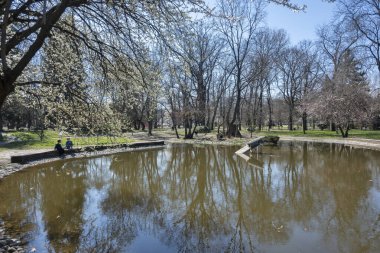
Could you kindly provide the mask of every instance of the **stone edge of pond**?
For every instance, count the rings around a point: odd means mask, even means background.
[[[0,181],[4,178],[18,171],[37,165],[50,162],[64,159],[66,160],[85,157],[92,157],[111,154],[131,151],[136,150],[140,150],[155,148],[160,147],[165,145],[165,141],[148,141],[146,142],[137,142],[128,144],[114,145],[91,146],[78,149],[63,156],[57,156],[55,152],[50,151],[41,153],[24,155],[25,156],[33,156],[38,155],[38,159],[34,159],[29,161],[27,160],[23,163],[10,163],[0,166]],[[54,156],[51,155],[53,152]],[[43,155],[47,154],[47,156]]]
[[[18,239],[14,238],[12,238],[6,234],[5,227],[4,228],[4,223],[0,218],[0,252],[3,253],[22,253],[26,252],[23,246],[24,244],[23,242]]]

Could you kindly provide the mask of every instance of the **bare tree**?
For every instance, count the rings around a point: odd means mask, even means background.
[[[363,47],[373,61],[377,68],[380,74],[380,2],[377,0],[355,0],[347,1],[339,0],[340,10],[344,16],[348,19],[348,24],[358,31],[361,36],[361,38],[358,43],[362,47]]]
[[[223,46],[222,41],[217,36],[217,35],[213,29],[212,23],[206,23],[206,21],[199,21],[187,26],[188,31],[182,31],[183,36],[178,39],[178,48],[173,51],[185,62],[191,74],[192,80],[191,84],[193,84],[196,98],[196,111],[195,120],[198,125],[206,126],[206,119],[208,115],[208,110],[207,105],[209,102],[209,92],[212,81],[213,83],[214,70],[219,59],[221,50]]]
[[[66,0],[24,0],[18,1],[8,0],[0,2],[0,24],[1,34],[0,55],[1,59],[0,86],[0,109],[9,94],[13,92],[16,86],[25,84],[21,77],[25,69],[41,48],[53,28],[58,28],[74,37],[81,39],[89,49],[93,50],[103,56],[108,56],[106,48],[120,51],[117,40],[127,42],[133,29],[152,33],[165,37],[165,28],[168,24],[172,24],[185,18],[187,13],[194,10],[210,13],[203,0],[192,0],[154,1],[146,0],[125,2],[121,1]],[[64,15],[73,15],[77,25],[73,27],[75,32],[69,31],[57,23]],[[271,0],[277,3],[295,9],[302,9],[302,7],[291,3],[287,0]]]
[[[321,80],[322,72],[321,63],[319,59],[317,49],[312,42],[308,41],[302,41],[299,45],[299,49],[301,50],[302,56],[302,61],[301,63],[303,67],[303,72],[302,81],[300,110],[302,114],[302,122],[303,132],[305,135],[307,128],[308,123],[307,116],[307,102],[309,98],[309,94],[314,90]]]
[[[293,131],[293,126],[294,122],[293,118],[295,113],[296,106],[298,106],[300,102],[302,92],[303,72],[303,61],[302,63],[303,54],[298,48],[294,46],[285,50],[282,55],[279,63],[280,75],[280,79],[278,83],[278,87],[288,107],[288,129]]]
[[[252,38],[258,26],[263,18],[263,9],[264,5],[262,1],[251,1],[247,0],[241,1],[235,1],[221,0],[219,6],[221,14],[224,18],[220,20],[220,30],[227,44],[234,63],[234,88],[236,96],[235,105],[232,115],[232,119],[228,123],[228,127],[227,132],[228,136],[241,136],[239,129],[240,123],[240,115],[243,90],[247,87],[247,83],[244,79],[244,74],[245,67],[248,61],[248,57],[249,51],[253,42]]]
[[[258,32],[254,38],[255,46],[251,58],[251,63],[249,77],[249,87],[250,85],[247,115],[248,117],[248,124],[251,128],[253,124],[257,125],[259,130],[261,130],[264,124],[264,113],[263,108],[265,97],[268,108],[268,126],[270,130],[273,123],[272,120],[273,109],[271,92],[273,83],[277,77],[278,68],[276,64],[278,56],[285,47],[287,43],[289,43],[286,33],[282,30],[270,30],[266,28]]]

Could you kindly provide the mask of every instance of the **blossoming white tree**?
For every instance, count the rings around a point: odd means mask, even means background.
[[[13,92],[17,86],[25,85],[24,79],[20,78],[27,67],[45,43],[46,38],[50,36],[53,28],[59,29],[73,37],[82,41],[87,48],[106,58],[117,52],[129,53],[120,48],[120,43],[127,42],[131,37],[136,36],[135,31],[141,31],[148,34],[165,37],[165,28],[188,17],[188,12],[197,11],[209,12],[203,0],[176,0],[168,1],[162,0],[158,1],[142,0],[124,1],[120,0],[110,1],[82,0],[5,0],[0,2],[0,25],[1,29],[0,52],[0,109],[9,94]],[[71,15],[78,25],[69,31],[65,26],[61,26],[58,21],[65,15]],[[274,2],[295,9],[303,9],[304,7],[293,4],[288,0],[270,0]],[[42,80],[33,80],[37,82]]]
[[[370,101],[369,86],[364,73],[360,71],[359,62],[354,58],[352,53],[348,50],[343,55],[338,65],[337,66],[332,78],[326,78],[321,91],[313,94],[314,98],[310,104],[309,109],[310,114],[322,120],[327,121],[332,120],[338,128],[343,138],[348,137],[348,133],[351,127],[355,123],[360,124],[368,118],[370,111]]]

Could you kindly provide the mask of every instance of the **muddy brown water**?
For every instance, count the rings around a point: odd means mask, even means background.
[[[251,154],[251,159],[247,162],[233,154],[240,147],[232,146],[223,146],[176,144],[163,148],[131,152],[98,157],[53,162],[33,167],[12,175],[0,181],[0,216],[5,222],[8,231],[23,238],[27,242],[26,249],[40,252],[249,252],[380,252],[380,152],[346,147],[334,144],[298,143],[284,142],[276,147],[261,147],[259,151]]]

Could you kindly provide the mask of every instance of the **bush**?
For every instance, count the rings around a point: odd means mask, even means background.
[[[132,128],[130,127],[125,127],[121,129],[121,132],[124,133],[133,133],[134,132]]]
[[[206,126],[201,126],[203,127],[199,127],[197,130],[197,133],[209,133],[212,131]]]
[[[224,140],[224,135],[222,133],[218,133],[217,135],[217,139],[220,140]]]
[[[28,132],[16,132],[12,133],[12,137],[13,135],[17,140],[24,141],[24,142],[31,141],[35,140],[35,139],[32,133]]]
[[[323,131],[324,130],[328,128],[328,124],[324,123],[321,123],[317,124],[318,128]]]
[[[255,131],[255,127],[248,127],[247,130],[249,132],[254,132]]]

